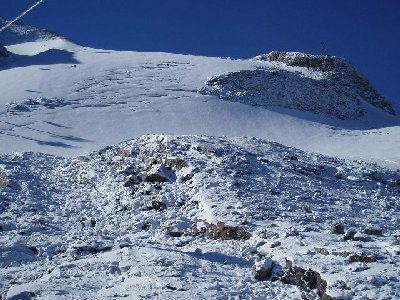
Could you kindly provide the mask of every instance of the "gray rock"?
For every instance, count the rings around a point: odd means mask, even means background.
[[[270,258],[265,258],[260,261],[256,262],[255,263],[252,268],[252,274],[255,279],[259,281],[263,281],[267,280],[271,277],[274,264],[273,260]]]
[[[357,233],[356,229],[352,228],[351,228],[347,230],[343,238],[345,241],[352,240],[356,234]]]
[[[343,234],[345,233],[345,229],[344,224],[338,221],[336,221],[332,223],[330,232],[333,234]]]
[[[247,240],[251,238],[251,233],[238,226],[231,226],[227,225],[223,222],[218,222],[215,224],[204,222],[204,227],[200,230],[195,226],[193,233],[194,235],[198,235],[203,234],[208,238],[216,240]]]
[[[325,300],[334,300],[331,296],[326,293],[327,288],[327,284],[326,280],[322,279],[321,274],[315,271],[310,269],[306,270],[300,267],[294,265],[290,260],[286,260],[286,268],[285,273],[282,278],[281,281],[286,284],[295,285],[300,287],[306,291],[311,291],[315,290],[320,299]]]
[[[383,233],[382,229],[374,227],[366,227],[363,231],[364,234],[376,236],[382,236],[383,234]]]
[[[153,165],[146,173],[142,178],[143,182],[158,183],[164,183],[170,181],[174,181],[175,179],[175,173],[168,167],[163,164],[156,164],[158,165]]]

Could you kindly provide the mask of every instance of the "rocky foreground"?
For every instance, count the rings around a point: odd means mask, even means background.
[[[83,156],[72,159],[34,153],[17,153],[0,156],[0,299],[95,299],[116,298],[145,299],[228,299],[374,299],[395,299],[400,297],[399,271],[400,267],[400,173],[360,161],[347,161],[305,152],[256,138],[225,138],[194,136],[145,136]]]

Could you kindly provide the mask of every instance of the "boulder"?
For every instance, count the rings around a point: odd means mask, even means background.
[[[369,235],[378,236],[382,236],[383,234],[383,230],[379,228],[375,227],[366,227],[363,231],[364,234]]]
[[[216,240],[247,240],[251,238],[251,233],[238,226],[231,226],[227,225],[223,222],[217,222],[217,224],[214,224],[201,221],[202,226],[199,229],[196,225],[192,234],[197,235],[204,234],[208,238]]]
[[[333,234],[343,234],[345,233],[345,229],[344,225],[340,222],[338,221],[336,221],[332,223],[330,232]]]
[[[267,280],[271,277],[274,265],[273,259],[269,258],[265,258],[257,262],[255,262],[252,268],[252,274],[255,279],[259,281],[263,281]]]
[[[323,300],[334,300],[331,296],[326,293],[327,288],[327,284],[326,280],[322,279],[320,273],[317,272],[311,269],[306,270],[300,267],[294,265],[292,261],[286,259],[286,270],[284,275],[281,280],[285,284],[295,285],[300,287],[306,291],[311,291],[316,290],[318,296]]]
[[[175,179],[175,173],[168,167],[163,164],[157,164],[153,166],[143,175],[142,179],[144,182],[157,183],[163,183],[176,180]]]
[[[356,234],[357,232],[357,230],[353,228],[351,228],[347,230],[343,238],[345,241],[352,240]]]

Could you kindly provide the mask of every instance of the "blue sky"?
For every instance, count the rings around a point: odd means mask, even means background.
[[[370,79],[374,86],[395,105],[400,114],[400,98],[396,90],[400,83],[400,59],[398,58],[400,46],[400,0],[278,0],[274,1],[262,0],[149,0],[143,1],[121,0],[46,0],[39,7],[23,18],[23,22],[50,29],[87,46],[120,50],[157,51],[194,54],[212,56],[249,57],[275,50],[298,51],[319,54],[330,54],[347,58]],[[32,0],[0,0],[0,16],[10,20],[36,1]]]

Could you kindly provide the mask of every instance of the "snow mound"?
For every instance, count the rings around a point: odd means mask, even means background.
[[[400,296],[398,273],[400,262],[399,208],[400,174],[362,161],[347,161],[310,153],[254,138],[223,138],[200,136],[144,136],[83,156],[71,159],[36,153],[0,154],[0,164],[8,183],[0,188],[0,294],[4,299],[25,293],[46,299],[64,295],[73,298],[97,299],[110,297],[163,298],[185,299],[192,297],[202,299],[232,298],[251,299],[313,299],[320,295],[325,299],[376,298],[395,298]],[[146,176],[157,173],[161,176],[156,180],[146,180]],[[343,230],[331,230],[339,225]],[[169,180],[159,180],[163,176]]]
[[[256,57],[252,60],[269,62],[269,65],[262,66],[255,70],[245,70],[223,74],[209,78],[204,87],[199,90],[201,94],[215,95],[226,100],[267,107],[281,107],[314,113],[333,118],[349,120],[359,118],[365,115],[370,108],[365,102],[394,116],[395,111],[389,102],[374,89],[366,77],[357,71],[349,62],[337,57],[312,55],[294,52],[274,52]]]

